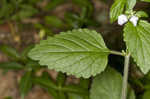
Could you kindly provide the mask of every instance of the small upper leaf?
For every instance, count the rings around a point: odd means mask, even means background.
[[[111,10],[110,13],[110,21],[113,22],[117,20],[119,15],[121,15],[123,13],[126,2],[126,0],[115,0],[115,1],[110,10]]]
[[[138,11],[136,14],[136,16],[140,18],[143,17],[148,17],[148,14],[146,12],[142,11]]]
[[[91,92],[90,97],[92,99],[121,99],[122,82],[122,78],[121,74],[120,74],[116,71],[113,69],[109,67],[110,68],[108,68],[101,74],[95,77],[93,83],[92,82],[92,87],[90,91]],[[135,99],[135,96],[133,90],[131,90],[130,86],[128,89],[128,93],[127,97],[128,95],[127,99]]]
[[[36,47],[29,52],[29,57],[30,57],[35,60],[39,60],[41,65],[48,65],[49,70],[50,69],[54,69],[57,71],[65,72],[65,73],[74,75],[78,77],[90,78],[88,77],[93,76],[94,76],[104,70],[107,64],[107,57],[109,53],[109,51],[106,47],[102,38],[96,31],[85,29],[77,29],[75,30],[69,31],[65,33],[65,32],[60,33],[62,34],[57,35],[54,37],[50,37],[46,40],[41,41],[41,43],[37,45],[36,46]]]
[[[128,25],[127,23],[124,29],[124,39],[126,43],[128,49],[134,59],[137,63],[137,64],[144,73],[147,73],[150,69],[150,42],[150,24],[148,22],[141,20],[140,22],[139,20],[139,23],[136,27],[131,23],[129,21]]]
[[[132,10],[134,7],[136,3],[136,0],[127,0],[126,9],[127,10]]]

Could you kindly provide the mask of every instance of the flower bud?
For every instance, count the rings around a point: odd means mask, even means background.
[[[130,18],[130,22],[132,22],[134,26],[137,26],[137,21],[138,23],[139,18],[135,16],[133,16]]]
[[[125,24],[128,20],[127,16],[123,14],[121,14],[118,18],[118,24],[121,25]]]

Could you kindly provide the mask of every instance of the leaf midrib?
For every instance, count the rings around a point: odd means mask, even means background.
[[[105,54],[106,53],[107,54],[108,53],[109,55],[110,51],[65,51],[67,52],[63,51],[65,52],[45,52],[46,53],[98,53]],[[106,50],[106,49],[105,48],[105,50]],[[44,52],[43,52],[43,53],[44,53]]]

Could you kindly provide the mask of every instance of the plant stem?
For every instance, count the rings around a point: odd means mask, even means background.
[[[124,56],[126,56],[121,52],[111,50],[110,53],[115,55]]]
[[[128,81],[128,76],[129,68],[130,54],[128,54],[125,56],[124,69],[124,74],[123,79],[122,90],[121,99],[126,99],[127,95],[127,91]]]
[[[20,44],[21,40],[20,42],[20,37],[17,33],[13,23],[9,22],[8,21],[9,28],[10,26],[10,32],[11,30],[10,34],[11,33],[14,40],[16,42]]]

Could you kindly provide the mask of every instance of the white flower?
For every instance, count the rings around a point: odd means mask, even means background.
[[[135,16],[133,16],[130,18],[130,22],[132,22],[134,26],[137,26],[137,21],[138,23],[139,18]]]
[[[121,25],[125,24],[128,20],[127,16],[123,14],[121,14],[118,18],[118,24]]]

